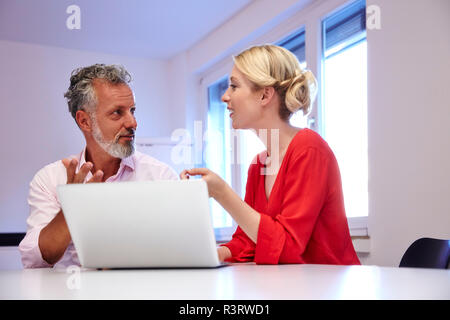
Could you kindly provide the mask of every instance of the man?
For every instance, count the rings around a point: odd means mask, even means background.
[[[39,171],[31,181],[29,197],[30,215],[27,221],[28,226],[26,235],[19,247],[22,257],[22,262],[25,268],[79,265],[79,260],[57,197],[56,187],[61,184],[91,182],[108,182],[150,180],[174,180],[179,178],[170,167],[148,156],[136,151],[134,145],[137,123],[134,114],[136,109],[133,93],[128,84],[131,78],[128,72],[121,66],[98,64],[73,71],[69,88],[65,95],[67,99],[70,111],[86,140],[86,147],[80,154],[48,165]]]

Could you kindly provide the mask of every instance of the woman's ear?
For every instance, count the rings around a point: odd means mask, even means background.
[[[80,129],[84,132],[84,131],[88,131],[90,132],[92,127],[91,126],[91,120],[88,113],[86,111],[82,110],[78,110],[76,113],[76,121]]]
[[[275,94],[275,90],[274,87],[264,87],[262,90],[262,92],[261,101],[263,105],[266,105],[271,101]]]

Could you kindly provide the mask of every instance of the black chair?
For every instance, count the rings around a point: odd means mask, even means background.
[[[401,260],[399,267],[429,268],[446,269],[448,268],[450,257],[450,240],[446,240],[430,238],[420,238],[412,243],[406,251]]]
[[[18,246],[20,242],[21,242],[25,235],[25,233],[0,233],[0,247],[5,246]]]

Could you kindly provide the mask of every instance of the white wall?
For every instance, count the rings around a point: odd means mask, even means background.
[[[72,50],[14,42],[0,41],[0,69],[2,73],[0,80],[0,100],[2,115],[1,135],[2,149],[0,160],[0,232],[24,232],[26,228],[26,219],[28,215],[28,206],[26,201],[29,183],[37,171],[47,164],[80,151],[84,146],[84,138],[72,118],[63,95],[69,85],[70,72],[75,68],[96,63],[114,63],[123,64],[133,77],[132,86],[136,95],[138,127],[137,137],[160,136],[168,136],[172,131],[171,120],[172,114],[168,108],[168,94],[167,61],[147,60]]]
[[[368,51],[369,181],[369,217],[370,253],[361,257],[362,263],[397,267],[403,254],[411,242],[422,236],[450,238],[450,125],[450,91],[448,87],[450,47],[450,2],[446,0],[368,0],[367,5],[376,4],[381,7],[382,29],[368,32]],[[307,14],[296,14],[304,4],[296,1],[284,0],[275,2],[261,1],[253,3],[196,45],[172,60],[170,78],[176,73],[180,80],[171,101],[184,101],[187,128],[192,128],[193,120],[203,120],[205,109],[201,80],[209,67],[213,73],[227,64],[226,57],[253,43],[263,34],[270,34],[267,38],[273,38],[299,22],[289,21],[293,15],[303,17],[305,24],[320,33],[319,25],[310,22]],[[338,0],[314,2],[303,10],[321,10],[324,4],[345,2]]]
[[[372,248],[367,263],[390,266],[398,264],[404,251],[416,239],[424,236],[450,239],[450,92],[449,88],[450,62],[450,1],[446,0],[368,0],[368,5],[375,4],[381,8],[381,29],[368,32],[368,80],[369,172],[369,226]]]

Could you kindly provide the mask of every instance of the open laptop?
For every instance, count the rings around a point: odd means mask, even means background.
[[[198,180],[129,182],[107,183],[73,184],[58,186],[58,195],[81,265],[88,268],[113,268],[188,267],[215,267],[222,266],[218,259],[217,250],[209,208],[207,184],[202,180]]]

